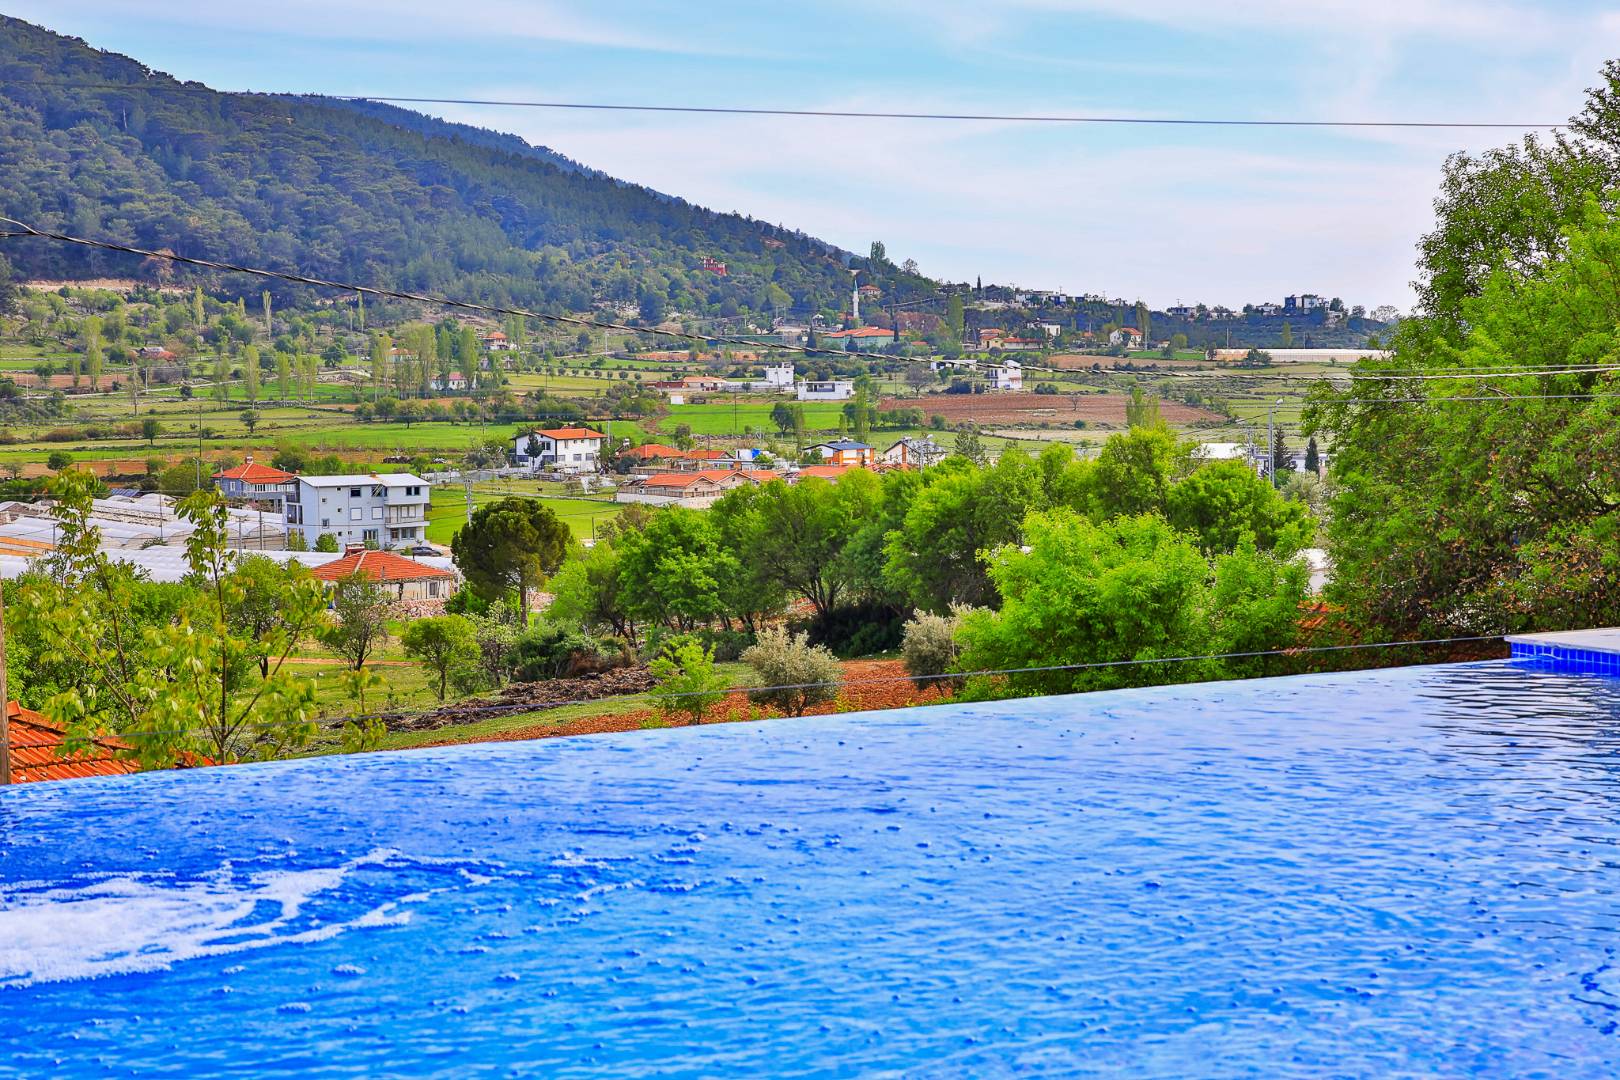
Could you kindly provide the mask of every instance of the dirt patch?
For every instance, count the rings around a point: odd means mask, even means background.
[[[900,661],[853,661],[842,664],[845,683],[837,700],[808,709],[807,715],[899,708],[940,702],[943,698],[942,687],[930,686],[919,689],[907,677]],[[517,740],[630,731],[664,724],[655,709],[646,708],[610,715],[578,718],[557,723],[543,723],[466,740],[446,740],[428,745]],[[703,724],[757,720],[780,717],[782,712],[762,709],[750,703],[745,692],[736,692],[705,712]],[[642,667],[611,674],[646,671]],[[528,684],[543,687],[553,684]]]
[[[646,692],[654,686],[654,678],[644,665],[571,678],[508,685],[493,699],[474,699],[445,706],[426,714],[384,716],[384,722],[392,731],[415,731],[432,730],[489,718],[493,707],[504,707],[515,713]]]
[[[982,394],[932,394],[919,399],[885,399],[880,407],[886,410],[919,406],[928,415],[943,415],[949,423],[968,422],[1005,425],[1047,423],[1070,427],[1077,419],[1092,424],[1125,425],[1125,408],[1130,398],[1119,394],[1080,394],[986,393]],[[1211,411],[1174,402],[1160,402],[1160,414],[1169,423],[1184,424],[1223,419]]]

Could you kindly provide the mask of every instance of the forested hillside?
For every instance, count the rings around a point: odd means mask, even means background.
[[[836,303],[850,282],[839,253],[819,241],[734,214],[723,214],[610,178],[511,137],[423,118],[397,109],[288,97],[220,93],[152,71],[138,62],[0,15],[0,213],[41,227],[215,258],[556,310],[583,310],[602,298],[636,304],[649,320],[671,310],[720,315],[786,309],[802,313]],[[132,259],[35,242],[10,243],[6,253],[23,277],[76,278],[135,271]],[[705,256],[728,264],[724,277],[702,266]]]

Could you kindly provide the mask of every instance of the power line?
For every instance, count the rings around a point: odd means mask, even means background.
[[[207,86],[172,82],[120,83],[77,83],[68,81],[7,79],[3,84],[97,91],[239,93],[274,99],[523,108],[571,111],[627,112],[854,119],[1033,123],[1071,125],[1148,125],[1205,127],[1489,129],[1560,129],[1568,124],[1489,121],[1252,119],[1231,117],[1148,117],[1098,114],[1061,114],[854,110],[740,106],[719,106],[414,96],[371,94],[334,94],[245,91],[220,91]]]
[[[802,683],[761,686],[733,686],[721,691],[673,691],[649,690],[620,695],[549,702],[496,704],[458,709],[458,715],[482,715],[492,713],[515,715],[590,704],[643,699],[666,700],[711,694],[761,693],[904,682],[921,682],[1025,674],[1039,674],[1225,660],[1309,655],[1355,651],[1489,642],[1502,640],[1502,633],[1439,638],[1296,647],[1152,658],[1142,658],[996,669],[926,675],[882,675]],[[85,742],[97,739],[208,734],[215,729],[193,728],[161,731],[112,732],[74,737]],[[374,713],[319,718],[329,726],[354,721],[378,719],[390,714]],[[430,712],[414,714],[418,717],[434,715]]]

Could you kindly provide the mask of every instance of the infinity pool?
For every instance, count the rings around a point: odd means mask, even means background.
[[[1619,1071],[1620,681],[1543,673],[1492,663],[1193,686],[42,784],[0,793],[0,1076],[767,1075],[1515,1076],[1612,1077]]]

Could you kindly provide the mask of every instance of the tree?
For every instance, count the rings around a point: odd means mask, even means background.
[[[1131,387],[1130,399],[1125,405],[1127,428],[1155,428],[1163,425],[1159,405],[1159,397],[1155,394],[1146,394],[1138,384]]]
[[[700,723],[707,708],[725,699],[727,688],[726,679],[714,669],[712,647],[706,647],[690,636],[682,635],[671,639],[649,666],[649,670],[658,683],[653,695],[655,706],[666,721],[679,721],[689,724]]]
[[[304,583],[312,578],[307,568],[296,562],[281,563],[262,555],[244,555],[236,561],[232,576],[233,587],[225,602],[225,622],[233,634],[250,643],[249,654],[259,667],[261,678],[268,678],[272,671],[276,645],[291,633],[302,633],[305,628],[282,607],[288,587],[309,588]]]
[[[1305,472],[1314,475],[1320,475],[1320,455],[1315,437],[1311,436],[1307,440],[1303,463]]]
[[[630,609],[630,602],[621,571],[621,554],[614,543],[600,539],[592,547],[583,551],[578,558],[568,560],[550,581],[554,599],[548,611],[548,618],[579,625],[592,632],[605,628],[635,646],[638,642],[638,624]]]
[[[260,381],[260,364],[258,348],[249,345],[243,348],[242,361],[243,386],[245,399],[251,404],[256,402],[259,395]]]
[[[241,412],[239,416],[241,422],[248,435],[251,437],[255,432],[258,422],[258,412],[254,409],[246,409]]]
[[[1281,483],[1278,478],[1284,474],[1293,471],[1292,456],[1288,449],[1284,432],[1279,428],[1273,432],[1273,442],[1270,453],[1271,461],[1271,478],[1274,485]]]
[[[976,466],[982,467],[988,464],[988,456],[977,428],[969,425],[958,431],[954,446],[954,453]]]
[[[47,467],[54,472],[60,472],[73,464],[73,458],[71,454],[65,451],[56,450],[49,453],[47,457]]]
[[[780,434],[785,437],[794,427],[794,415],[792,407],[788,403],[779,401],[773,405],[770,415],[771,422],[777,427]]]
[[[963,670],[1007,670],[1006,676],[970,678],[966,692],[972,696],[1062,692],[1207,679],[1228,673],[1218,660],[1198,660],[1159,664],[1144,661],[1206,655],[1222,651],[1223,632],[1241,629],[1222,613],[1266,613],[1263,631],[1275,637],[1245,639],[1256,648],[1284,648],[1293,643],[1299,605],[1305,594],[1305,568],[1248,551],[1208,562],[1189,541],[1156,516],[1121,517],[1097,525],[1064,508],[1029,516],[1023,527],[1025,550],[1008,544],[990,556],[990,571],[1000,597],[1000,610],[968,612],[959,632]],[[1116,666],[1083,666],[1123,661]],[[1049,670],[1066,665],[1080,665],[1068,670]]]
[[[964,305],[960,294],[953,293],[948,300],[945,320],[946,328],[952,340],[959,342],[963,341],[965,329]]]
[[[321,633],[322,642],[344,659],[351,668],[358,670],[389,637],[387,626],[392,604],[388,595],[381,585],[356,573],[340,580],[331,588],[330,600],[333,620]],[[331,534],[322,534],[323,539]]]
[[[81,329],[87,370],[91,391],[97,391],[104,361],[102,338],[103,323],[99,316],[89,316],[83,322]]]
[[[1279,336],[1280,346],[1285,349],[1292,347],[1294,339],[1292,328],[1290,323],[1285,320],[1282,324]]]
[[[805,633],[793,635],[779,625],[761,629],[755,644],[742,653],[741,660],[752,668],[761,686],[748,692],[750,700],[769,707],[779,708],[794,716],[802,716],[809,708],[837,699],[842,683],[842,668],[835,656],[823,646],[811,646]]]
[[[482,597],[493,602],[516,591],[520,619],[526,620],[529,610],[528,597],[531,590],[539,589],[547,577],[558,570],[573,544],[572,534],[551,509],[539,500],[511,497],[477,508],[470,522],[453,536],[452,545],[454,560],[470,584]]]
[[[155,445],[155,439],[162,431],[162,425],[154,418],[149,416],[141,420],[141,434],[148,442],[150,446]]]
[[[721,584],[740,571],[735,559],[721,548],[714,521],[704,512],[673,506],[656,513],[644,528],[621,534],[613,543],[620,553],[619,571],[625,597],[625,609],[643,622],[658,622],[684,633],[726,612]]]
[[[437,696],[442,703],[445,699],[451,674],[476,665],[481,655],[473,623],[463,616],[451,614],[442,616],[417,619],[408,626],[401,636],[401,644],[407,656],[420,662],[437,680]]]
[[[317,537],[314,547],[314,551],[325,553],[335,553],[340,550],[336,536],[331,533],[321,533]]]
[[[1246,462],[1231,460],[1206,464],[1167,488],[1162,514],[1177,531],[1192,537],[1206,554],[1230,553],[1246,541],[1262,551],[1274,551],[1283,556],[1291,555],[1307,545],[1313,531],[1308,511],[1301,503],[1288,501]]]
[[[228,542],[226,505],[217,491],[198,491],[180,502],[177,512],[194,527],[185,544],[191,586],[170,612],[154,618],[146,613],[141,583],[132,569],[107,557],[91,517],[98,482],[87,472],[72,470],[53,481],[58,543],[47,564],[49,571],[24,586],[18,607],[22,631],[35,645],[33,660],[72,666],[74,681],[40,703],[40,710],[75,737],[119,733],[143,766],[159,767],[200,757],[217,762],[274,757],[305,744],[314,732],[314,685],[283,668],[300,636],[322,625],[322,592],[313,581],[286,576],[275,593],[282,624],[254,639],[233,630],[231,614],[245,588]],[[252,668],[267,654],[272,662],[256,674]]]
[[[292,360],[291,355],[283,351],[277,350],[275,356],[278,399],[285,402],[292,400]]]

